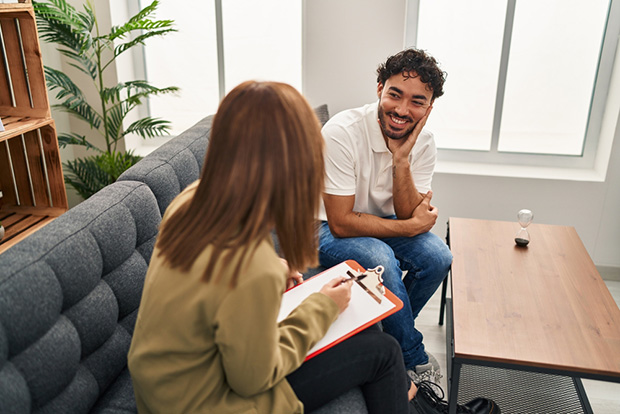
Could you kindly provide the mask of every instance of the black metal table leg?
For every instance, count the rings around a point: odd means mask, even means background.
[[[444,318],[446,303],[447,288],[448,284],[448,280],[449,274],[444,280],[442,285],[442,289],[440,305],[440,311],[439,320],[438,324],[441,326],[444,322]]]
[[[451,269],[448,274],[444,280],[442,284],[442,289],[440,305],[439,325],[442,326],[444,322],[444,318],[446,305],[446,299],[448,283],[448,277],[450,277]],[[446,243],[450,248],[450,238],[449,225],[449,221],[447,222],[446,239]]]
[[[455,360],[453,331],[452,306],[451,300],[446,303],[447,316],[446,337],[446,347],[447,369],[448,376],[447,381],[448,414],[456,414],[458,394],[459,385],[461,370],[461,363]]]

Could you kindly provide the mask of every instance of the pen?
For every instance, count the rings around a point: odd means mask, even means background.
[[[342,284],[343,283],[350,280],[355,281],[359,281],[365,278],[368,275],[365,273],[363,273],[359,275],[355,275],[353,274],[349,271],[347,271],[347,275],[350,277],[347,279],[343,280]]]

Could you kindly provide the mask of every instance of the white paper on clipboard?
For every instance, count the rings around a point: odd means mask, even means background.
[[[331,326],[323,338],[309,350],[307,356],[311,357],[332,346],[344,339],[355,334],[360,330],[375,323],[402,308],[402,302],[387,290],[385,297],[390,300],[382,300],[380,304],[374,299],[357,283],[353,283],[349,306],[342,312]],[[347,275],[347,271],[357,271],[347,262],[343,262],[307,280],[284,293],[278,318],[278,323],[284,319],[309,295],[320,290],[326,283],[334,278]]]

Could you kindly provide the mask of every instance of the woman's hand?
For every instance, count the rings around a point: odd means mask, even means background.
[[[351,289],[353,282],[351,279],[344,277],[338,277],[333,279],[327,283],[321,288],[320,292],[326,295],[332,299],[337,305],[341,314],[348,306],[351,296]]]
[[[287,275],[286,288],[287,290],[294,286],[303,282],[303,278],[302,274],[296,271],[293,271],[290,269],[286,260],[282,258],[280,258],[280,259],[284,266],[287,271]]]

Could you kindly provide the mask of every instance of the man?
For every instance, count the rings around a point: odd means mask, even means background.
[[[384,265],[383,284],[404,302],[404,308],[383,321],[384,330],[396,338],[400,343],[408,373],[416,384],[425,379],[438,383],[441,377],[438,364],[424,349],[422,333],[415,329],[415,318],[446,276],[452,261],[452,256],[446,245],[440,238],[429,232],[437,220],[438,210],[431,203],[431,183],[436,157],[436,149],[432,134],[422,129],[431,112],[434,100],[443,94],[444,73],[438,68],[436,60],[420,50],[407,49],[389,58],[377,70],[378,77],[377,94],[380,101],[362,107],[341,112],[328,121],[322,130],[326,144],[326,177],[324,201],[319,217],[322,222],[319,234],[319,259],[323,266],[330,267],[351,258],[366,268]]]

